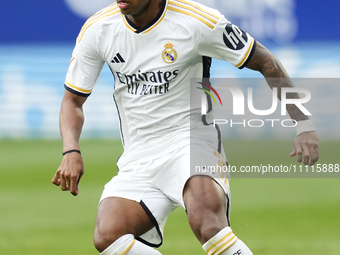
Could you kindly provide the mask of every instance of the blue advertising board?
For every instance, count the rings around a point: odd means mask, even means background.
[[[340,16],[337,12],[340,8],[340,2],[329,0],[232,0],[226,1],[222,0],[197,0],[199,2],[218,9],[230,20],[234,23],[250,33],[258,40],[264,41],[268,40],[276,42],[286,42],[306,40],[340,40]],[[60,0],[56,1],[36,0],[22,0],[16,1],[2,0],[0,6],[1,11],[0,20],[0,43],[9,42],[44,41],[70,41],[74,40],[86,19],[97,11],[113,2],[113,0]]]

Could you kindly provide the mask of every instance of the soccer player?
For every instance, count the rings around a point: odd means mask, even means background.
[[[161,254],[152,247],[159,247],[163,240],[162,232],[168,215],[179,205],[186,210],[190,226],[208,255],[252,254],[248,247],[234,234],[229,224],[230,196],[228,177],[216,176],[190,175],[190,152],[201,165],[215,165],[222,160],[222,164],[227,165],[220,138],[219,129],[202,120],[199,110],[189,108],[190,78],[208,79],[211,58],[224,59],[239,68],[245,67],[261,72],[271,88],[277,87],[280,94],[281,87],[293,87],[287,73],[279,61],[262,45],[229,21],[217,11],[195,2],[184,0],[118,0],[88,19],[79,33],[65,82],[65,91],[60,114],[60,126],[63,143],[63,159],[52,181],[64,191],[70,191],[74,196],[79,193],[78,184],[84,172],[83,162],[78,144],[84,120],[83,105],[93,89],[104,63],[108,64],[115,78],[114,98],[118,111],[124,152],[117,162],[119,172],[105,187],[99,204],[94,235],[94,245],[102,255],[124,254],[131,255],[144,255]],[[298,121],[299,135],[294,139],[292,156],[297,155],[297,161],[312,165],[318,160],[318,138],[310,121],[295,105],[288,105],[287,110],[293,120]],[[201,98],[203,91],[197,90],[192,96]]]

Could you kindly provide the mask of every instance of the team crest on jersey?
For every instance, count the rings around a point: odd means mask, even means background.
[[[174,63],[176,61],[177,57],[177,53],[175,49],[173,47],[175,46],[172,43],[168,42],[168,43],[164,45],[165,48],[163,52],[162,51],[162,56],[163,60],[167,63]]]

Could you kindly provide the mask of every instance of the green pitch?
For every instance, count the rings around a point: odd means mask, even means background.
[[[0,141],[0,254],[53,255],[98,254],[92,244],[92,236],[97,204],[104,185],[116,172],[115,163],[122,150],[120,141],[82,141],[81,145],[85,163],[85,174],[80,185],[80,194],[76,198],[51,184],[51,180],[61,160],[61,141]],[[254,254],[269,255],[284,255],[288,254],[307,255],[316,254],[338,255],[340,251],[340,179],[292,179],[268,178],[246,179],[232,179],[232,205],[231,222],[234,233],[238,236],[253,250]],[[228,158],[232,165],[259,165],[263,163],[280,164],[295,164],[295,159],[289,158],[290,142],[276,141],[231,141],[225,144]],[[169,218],[165,231],[165,240],[160,250],[163,254],[204,255],[199,243],[194,237],[187,223],[185,214],[182,209],[177,209]],[[332,164],[339,164],[339,142],[321,142],[321,157],[319,163]]]

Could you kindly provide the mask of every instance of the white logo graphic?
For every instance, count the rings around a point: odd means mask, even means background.
[[[286,87],[281,89],[281,115],[283,116],[287,115],[286,110],[288,104],[292,104],[296,106],[302,113],[308,116],[312,115],[305,107],[303,104],[309,102],[311,98],[311,93],[307,89],[292,87]],[[218,87],[221,89],[227,89],[231,92],[233,100],[233,115],[245,115],[245,106],[244,108],[245,97],[241,89],[236,86],[227,84],[222,87]],[[270,109],[266,110],[261,110],[255,109],[253,102],[253,90],[250,86],[247,91],[248,93],[248,98],[247,102],[249,111],[255,115],[261,116],[265,116],[270,115],[276,111],[278,104],[277,92],[277,88],[272,88],[272,105]],[[291,99],[287,98],[287,93],[302,93],[307,96],[303,98],[297,98]],[[203,115],[207,114],[207,109],[206,107],[207,103],[207,99],[204,94],[202,97],[202,108],[205,112],[201,111]]]
[[[244,48],[248,40],[247,35],[240,29],[236,26],[232,24],[228,24],[225,29],[223,39],[227,47],[231,49],[238,50]]]
[[[111,0],[65,0],[66,5],[70,8],[72,12],[73,12],[77,15],[83,18],[87,18],[91,16],[103,8],[113,3],[115,1]]]

